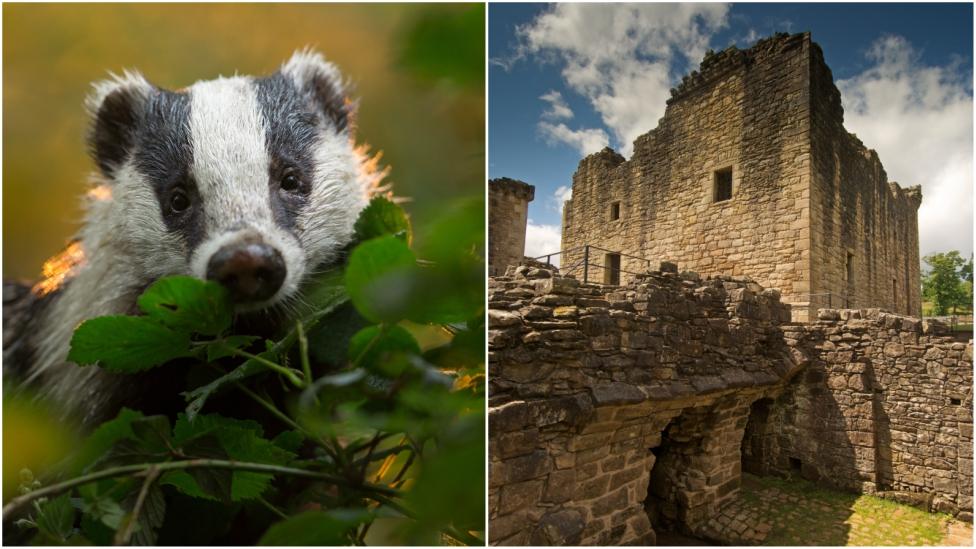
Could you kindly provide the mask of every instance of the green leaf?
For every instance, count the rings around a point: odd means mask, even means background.
[[[293,454],[297,454],[306,437],[300,432],[293,430],[284,431],[277,435],[272,441],[275,445],[284,450]]]
[[[384,236],[367,241],[357,246],[351,254],[345,276],[346,287],[350,297],[357,309],[368,319],[375,322],[396,322],[408,316],[411,303],[414,279],[416,275],[416,259],[413,253],[403,241],[393,236]]]
[[[201,468],[190,468],[192,469],[169,471],[161,477],[160,483],[172,485],[185,494],[195,497],[228,503],[232,498],[232,471],[227,469]],[[223,446],[212,425],[201,425],[199,431],[187,429],[178,419],[176,427],[176,441],[182,448],[184,454],[191,458],[214,459],[228,459],[230,456]]]
[[[155,415],[134,420],[130,426],[135,437],[139,442],[142,447],[153,452],[165,452],[171,448],[171,427],[167,416]]]
[[[71,503],[70,494],[66,493],[58,497],[47,501],[41,505],[36,518],[37,527],[43,533],[60,541],[65,541],[72,535],[74,528],[75,511]]]
[[[461,531],[484,530],[484,508],[485,504],[484,483],[484,417],[482,413],[467,415],[455,424],[446,436],[441,436],[442,445],[433,456],[425,456],[417,482],[407,496],[410,508],[414,509],[418,517],[418,526],[436,530],[451,523]],[[465,479],[463,483],[456,480]]]
[[[146,290],[138,299],[138,306],[146,315],[175,330],[214,336],[218,335],[229,328],[233,319],[233,303],[228,290],[219,284],[187,276],[171,276],[160,279]]]
[[[189,335],[166,327],[147,317],[119,316],[105,316],[87,320],[76,329],[72,338],[68,360],[79,365],[98,364],[108,371],[120,373],[132,373],[158,366],[175,358],[191,356]]]
[[[283,465],[294,459],[295,454],[278,446],[273,442],[263,438],[261,425],[253,421],[238,420],[214,414],[202,415],[198,416],[191,422],[186,414],[182,414],[178,417],[174,431],[174,437],[178,444],[182,444],[186,441],[196,441],[197,447],[185,447],[184,452],[195,456],[201,440],[207,440],[203,435],[214,436],[219,442],[219,449],[226,453],[226,458],[242,461],[268,464]],[[266,490],[272,478],[271,474],[250,472],[234,471],[230,477],[230,500],[237,501],[258,497]],[[209,471],[205,469],[190,469],[190,474],[199,482],[205,482],[208,486],[199,486],[202,492],[212,495],[224,493],[223,477],[216,477],[216,472],[194,475],[194,471]],[[208,451],[213,449],[212,441],[208,441]]]
[[[357,526],[366,522],[371,518],[370,513],[363,509],[357,509],[344,512],[338,510],[326,512],[320,511],[307,511],[275,524],[264,534],[258,544],[265,546],[326,546],[349,545],[354,541],[351,536]]]
[[[348,352],[349,360],[357,365],[374,372],[380,372],[392,377],[399,375],[408,365],[406,358],[409,355],[420,355],[420,349],[418,343],[408,331],[400,326],[395,325],[383,328],[376,326],[367,327],[359,331],[350,341]]]
[[[383,196],[377,196],[372,198],[369,204],[360,214],[354,226],[355,233],[357,241],[364,242],[373,238],[389,235],[395,236],[409,244],[411,233],[410,222],[402,208]]]
[[[166,508],[166,500],[158,483],[150,487],[146,494],[141,511],[136,520],[136,526],[130,540],[131,544],[137,546],[151,546],[156,545],[159,529],[162,525],[165,518]],[[138,492],[133,492],[123,503],[123,507],[127,512],[122,526],[131,519],[131,515],[138,497]]]
[[[100,425],[83,443],[74,461],[75,465],[74,471],[79,472],[87,469],[114,446],[118,441],[125,439],[132,439],[135,435],[130,425],[135,421],[144,417],[142,413],[124,407],[115,418]]]

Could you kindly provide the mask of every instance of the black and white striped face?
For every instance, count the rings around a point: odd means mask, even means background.
[[[353,142],[350,127],[351,110],[338,70],[316,53],[298,52],[278,72],[265,78],[237,77],[200,82],[176,93],[156,88],[139,75],[129,73],[98,85],[89,105],[95,117],[90,139],[93,155],[112,193],[104,208],[111,208],[112,229],[106,237],[129,252],[148,279],[182,273],[219,281],[231,289],[242,310],[260,309],[292,297],[309,272],[335,259],[352,238],[354,221],[367,202],[372,181]]]

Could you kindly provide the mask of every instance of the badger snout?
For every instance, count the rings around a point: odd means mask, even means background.
[[[287,275],[287,269],[282,254],[275,248],[262,242],[245,242],[225,245],[212,255],[207,266],[207,279],[218,282],[230,290],[234,300],[239,303],[250,303],[264,301],[274,296],[281,286]]]

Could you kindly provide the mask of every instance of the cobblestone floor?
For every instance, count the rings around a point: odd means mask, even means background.
[[[725,507],[709,526],[709,537],[738,545],[832,545],[873,546],[972,545],[973,531],[971,524],[957,521],[946,515],[928,513],[909,506],[866,495],[861,496],[827,490],[805,481],[790,481],[744,474],[740,496]]]

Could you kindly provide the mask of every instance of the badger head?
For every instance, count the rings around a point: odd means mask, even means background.
[[[203,81],[178,91],[167,91],[151,84],[139,74],[128,73],[97,84],[88,104],[93,120],[89,143],[108,199],[95,206],[105,220],[97,242],[115,251],[148,282],[169,274],[185,274],[220,282],[230,290],[240,311],[258,310],[290,300],[311,272],[336,259],[352,238],[354,223],[377,182],[367,159],[355,145],[352,132],[354,109],[337,68],[315,52],[297,52],[278,72],[263,78],[240,76]]]

